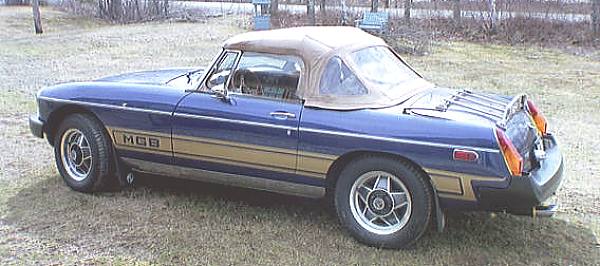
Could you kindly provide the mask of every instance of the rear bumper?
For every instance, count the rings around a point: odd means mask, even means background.
[[[489,188],[483,187],[479,189],[479,202],[481,207],[487,210],[496,211],[505,211],[516,214],[531,215],[534,209],[542,204],[556,193],[562,181],[564,164],[562,154],[559,149],[557,141],[551,134],[543,138],[546,150],[546,158],[540,161],[540,167],[527,175],[512,177],[509,187],[505,189]]]
[[[39,119],[37,115],[30,115],[29,118],[29,127],[32,134],[37,137],[42,138],[43,138],[43,131],[44,123]]]

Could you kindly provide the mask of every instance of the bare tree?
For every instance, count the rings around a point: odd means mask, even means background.
[[[378,0],[372,0],[371,3],[371,12],[377,12],[378,8],[379,2]]]
[[[461,19],[461,5],[460,0],[453,0],[454,4],[453,5],[453,18],[455,22],[455,23],[459,23]]]
[[[593,0],[592,7],[592,12],[591,16],[592,20],[592,29],[595,36],[599,36],[600,38],[600,0]]]
[[[320,0],[319,5],[320,9],[320,13],[321,11],[324,15],[326,13],[326,9],[325,4],[326,6],[326,0]]]
[[[270,8],[271,8],[270,12],[272,16],[276,16],[278,12],[278,8],[279,0],[271,0],[271,4]]]
[[[493,33],[494,32],[496,31],[497,18],[496,5],[496,1],[494,0],[487,0],[488,10],[488,14],[489,20],[488,24],[489,31]]]
[[[410,23],[411,13],[412,4],[412,0],[404,0],[404,17],[406,21]]]
[[[41,17],[39,7],[39,0],[32,0],[33,18],[34,22],[34,26],[36,34],[40,34],[44,32],[43,31],[41,21]]]
[[[344,26],[348,25],[349,16],[348,11],[347,5],[346,4],[346,0],[341,0],[341,10],[342,8],[341,15],[341,24]]]
[[[97,0],[97,8],[95,8],[98,17],[115,22],[125,23],[127,22],[136,21],[153,20],[159,18],[168,18],[170,9],[169,0]],[[78,4],[82,5],[83,1],[75,0]]]
[[[313,26],[316,25],[315,12],[315,0],[308,0],[307,3],[307,10],[308,24]]]

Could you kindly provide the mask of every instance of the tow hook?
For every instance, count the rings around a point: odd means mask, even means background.
[[[532,216],[535,217],[551,217],[556,213],[558,209],[558,205],[556,204],[549,204],[547,205],[543,205],[537,206],[532,209]]]

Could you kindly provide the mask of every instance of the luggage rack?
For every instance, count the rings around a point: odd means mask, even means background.
[[[439,109],[447,110],[450,104],[452,104],[481,113],[482,115],[497,121],[496,125],[502,128],[505,128],[507,121],[516,113],[523,109],[526,102],[527,96],[524,94],[518,94],[509,101],[502,101],[488,96],[484,94],[476,94],[467,90],[462,90],[452,95],[449,99],[445,99],[444,106]],[[465,102],[468,102],[472,104],[466,104]]]

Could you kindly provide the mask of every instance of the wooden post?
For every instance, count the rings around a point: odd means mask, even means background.
[[[307,3],[307,10],[308,24],[312,26],[316,25],[315,12],[315,0],[308,0]]]
[[[40,34],[44,32],[43,31],[41,21],[41,17],[39,7],[39,0],[32,0],[33,18],[34,22],[34,26],[36,34]]]

